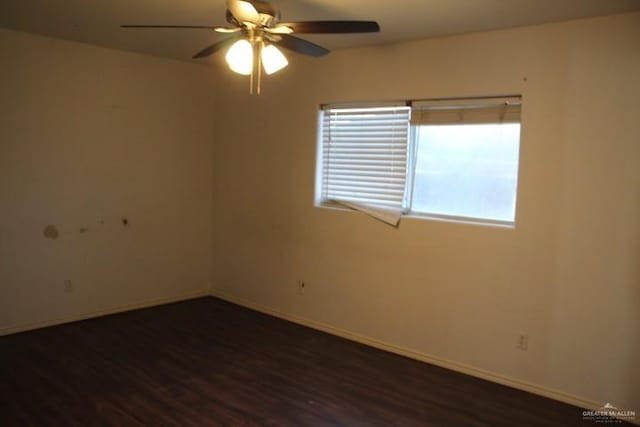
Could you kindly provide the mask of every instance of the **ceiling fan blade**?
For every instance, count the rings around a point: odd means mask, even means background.
[[[237,27],[230,27],[232,28],[226,27],[214,27],[213,30],[220,33],[233,33],[241,31],[241,28]]]
[[[215,28],[211,26],[197,26],[175,25],[122,25],[119,27],[124,28],[175,28],[198,29],[209,29],[211,30]]]
[[[236,20],[241,23],[245,22],[256,23],[260,23],[260,16],[257,10],[253,4],[247,1],[241,0],[228,0],[227,4],[228,9]]]
[[[239,36],[233,36],[224,39],[213,44],[203,49],[194,55],[192,58],[195,59],[206,57],[216,52],[239,39]]]
[[[291,28],[287,26],[283,25],[279,25],[270,28],[268,27],[264,30],[272,34],[290,34],[294,32],[295,31]]]
[[[304,22],[287,22],[278,24],[275,28],[282,26],[290,27],[294,32],[299,33],[358,33],[379,32],[380,28],[377,22],[373,21],[306,21]]]
[[[285,34],[280,34],[281,40],[277,43],[281,46],[285,48],[302,54],[311,56],[315,57],[319,57],[327,54],[331,51],[325,48],[303,39],[289,35]]]

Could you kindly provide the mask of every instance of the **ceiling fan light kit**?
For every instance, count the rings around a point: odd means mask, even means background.
[[[288,61],[284,54],[275,46],[271,44],[263,47],[261,51],[262,62],[265,72],[270,75],[282,69],[288,65]]]
[[[207,29],[232,35],[205,48],[193,56],[194,59],[206,57],[226,47],[231,45],[225,56],[226,61],[231,70],[239,74],[250,76],[250,93],[260,94],[262,71],[270,75],[288,66],[288,60],[275,45],[279,43],[281,47],[309,56],[318,57],[328,54],[329,50],[303,39],[290,35],[294,33],[319,33],[324,34],[347,33],[367,33],[380,31],[379,25],[373,21],[314,21],[279,23],[280,15],[269,3],[262,1],[227,0],[226,20],[232,27],[170,25],[122,25],[123,28],[174,28]]]
[[[249,41],[242,39],[235,42],[228,51],[225,58],[231,70],[239,74],[246,75],[250,75],[253,70],[253,48]]]
[[[234,42],[225,55],[225,59],[230,69],[238,74],[250,76],[250,93],[260,94],[261,88],[261,79],[263,70],[268,76],[282,69],[288,65],[288,60],[280,50],[270,42],[279,40],[274,37],[265,37],[263,29],[254,29],[250,28],[243,31],[243,37]]]

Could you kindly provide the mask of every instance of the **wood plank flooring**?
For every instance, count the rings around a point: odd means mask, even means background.
[[[0,426],[410,426],[565,426],[594,424],[582,420],[581,409],[371,348],[230,304],[214,298],[201,298],[193,300],[52,327],[0,338]]]

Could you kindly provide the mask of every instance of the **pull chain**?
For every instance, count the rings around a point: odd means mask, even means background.
[[[261,91],[262,63],[262,57],[261,52],[264,45],[261,37],[255,37],[251,36],[250,42],[252,46],[253,60],[253,64],[252,71],[250,75],[250,94],[253,95],[253,94],[260,95]]]

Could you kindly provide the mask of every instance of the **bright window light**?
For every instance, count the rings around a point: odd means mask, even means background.
[[[413,212],[430,214],[513,222],[515,215],[520,129],[520,123],[498,124],[432,125],[418,126],[414,182],[411,207]]]

